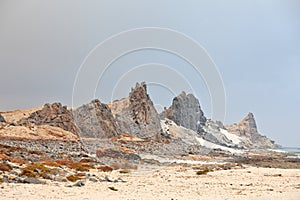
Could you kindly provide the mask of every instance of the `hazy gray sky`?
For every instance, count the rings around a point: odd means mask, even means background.
[[[240,121],[248,112],[254,112],[260,132],[281,144],[287,146],[300,146],[300,134],[297,126],[299,119],[300,103],[300,1],[294,0],[280,0],[216,1],[212,0],[206,1],[143,0],[121,1],[52,0],[47,1],[31,0],[24,1],[0,0],[0,110],[24,108],[42,105],[46,102],[58,101],[68,105],[72,105],[72,89],[77,71],[84,58],[96,45],[112,35],[129,29],[143,27],[160,27],[173,29],[183,33],[193,38],[204,46],[218,67],[224,82],[227,98],[227,112],[225,124]],[[194,74],[189,65],[176,56],[153,50],[146,50],[124,56],[114,63],[105,75],[96,92],[96,96],[106,103],[111,97],[111,92],[117,81],[127,70],[135,66],[147,63],[160,63],[171,67],[180,72],[181,76],[188,80],[193,88],[197,88],[196,94],[200,99],[202,107],[207,116],[211,115],[210,97],[204,82],[201,78]],[[157,85],[149,85],[149,92],[155,103],[164,106],[170,106],[173,95]],[[123,85],[113,97],[119,98],[127,95],[130,90]],[[182,77],[161,73],[170,82],[174,82]],[[140,69],[140,73],[136,71],[134,82],[147,78],[140,75],[144,70]],[[187,87],[179,82],[176,89],[175,93],[179,92],[181,86],[184,91]]]

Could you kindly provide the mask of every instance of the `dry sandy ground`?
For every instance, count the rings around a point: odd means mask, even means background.
[[[87,181],[85,186],[81,187],[66,187],[67,183],[59,183],[59,185],[52,183],[45,185],[7,184],[2,184],[0,191],[0,199],[101,199],[170,199],[223,199],[251,199],[260,200],[265,199],[296,200],[300,200],[300,169],[277,169],[255,168],[251,167],[244,169],[236,169],[232,170],[211,172],[206,175],[195,175],[195,171],[190,167],[183,167],[178,166],[174,167],[162,167],[150,170],[146,168],[131,172],[130,174],[120,174],[116,171],[109,173],[97,173],[101,179],[106,175],[112,179],[120,177],[128,182],[124,183],[115,183],[103,182],[95,183]],[[108,188],[112,186],[119,190],[114,192]]]

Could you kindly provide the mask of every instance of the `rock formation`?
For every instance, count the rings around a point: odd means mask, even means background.
[[[249,113],[245,118],[238,123],[236,123],[232,125],[226,126],[226,128],[228,132],[244,138],[248,138],[252,144],[249,144],[250,147],[261,148],[277,148],[278,146],[273,141],[269,139],[265,136],[263,136],[258,132],[256,122],[253,114]]]
[[[55,127],[58,127],[66,131],[73,132],[76,136],[78,133],[78,129],[75,124],[74,121],[73,117],[72,112],[68,110],[66,106],[62,106],[61,103],[55,103],[51,104],[45,104],[43,108],[42,109],[32,113],[29,117],[21,119],[17,124],[29,127],[43,125],[47,125]]]
[[[141,138],[152,138],[156,137],[161,133],[161,129],[159,116],[156,110],[152,101],[147,93],[147,87],[145,83],[140,83],[142,84],[137,83],[135,88],[131,90],[128,98],[121,99],[108,104],[122,132],[131,134]]]
[[[102,103],[98,100],[94,100],[90,103],[82,106],[78,108],[73,111],[74,117],[76,124],[80,130],[80,133],[79,131],[81,137],[92,138],[109,138],[114,136],[118,136],[120,134],[120,130],[116,123],[116,122],[110,109],[106,104]]]
[[[186,95],[186,94],[187,93],[183,92],[181,94],[173,99],[173,102],[170,108],[164,110],[161,114],[161,118],[167,118],[175,122],[176,124],[195,131],[199,133],[203,131],[202,128],[206,121],[206,119],[202,110],[201,109],[199,101],[194,95],[190,94]]]
[[[0,122],[6,122],[3,116],[0,114]]]
[[[218,144],[225,146],[234,146],[232,143],[232,141],[226,137],[227,136],[223,134],[221,130],[224,128],[223,124],[220,122],[216,122],[212,120],[207,120],[203,128],[204,131],[202,135],[203,139],[204,139],[213,143]]]

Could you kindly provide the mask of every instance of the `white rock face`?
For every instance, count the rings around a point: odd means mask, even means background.
[[[211,149],[220,149],[226,151],[228,151],[235,154],[240,154],[244,152],[241,150],[236,149],[227,147],[212,143],[212,142],[207,141],[202,138],[196,137],[196,139],[199,143],[201,146]]]
[[[179,126],[174,122],[172,120],[166,119],[165,120],[161,120],[161,124],[163,131],[171,137],[177,139],[175,138],[179,138],[185,143],[191,145],[195,145],[195,144],[199,145],[208,149],[217,149],[230,152],[230,153],[237,154],[242,154],[244,151],[240,149],[228,147],[230,146],[234,146],[238,145],[230,142],[232,141],[228,139],[225,134],[234,139],[236,143],[240,143],[240,138],[227,132],[223,129],[223,131],[218,132],[218,134],[225,138],[229,141],[229,142],[223,145],[217,144],[207,140],[203,139],[201,134],[197,133],[194,131],[181,126]],[[223,132],[226,134],[221,133]]]

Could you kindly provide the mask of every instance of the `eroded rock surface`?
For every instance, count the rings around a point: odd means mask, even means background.
[[[190,129],[199,133],[203,131],[201,126],[205,125],[206,119],[202,110],[201,109],[199,101],[194,95],[190,94],[186,95],[186,94],[187,93],[183,92],[181,94],[173,99],[173,102],[170,108],[164,110],[161,114],[161,118],[167,118],[175,122],[176,124],[184,127]]]
[[[279,146],[275,144],[276,143],[265,136],[262,136],[258,131],[255,119],[253,113],[249,113],[244,119],[239,122],[232,125],[226,126],[226,129],[231,133],[241,137],[247,138],[250,140],[251,144],[249,144],[249,147],[260,148],[276,148]]]
[[[142,84],[137,83],[135,88],[130,91],[129,97],[108,104],[122,132],[131,134],[141,138],[152,138],[157,137],[161,132],[160,119],[152,101],[147,93],[147,87],[145,83],[140,83]]]
[[[109,138],[114,136],[118,136],[120,133],[120,129],[117,124],[114,118],[110,108],[105,104],[96,99],[97,100],[94,100],[90,103],[82,106],[78,108],[73,111],[74,117],[76,124],[80,130],[80,136],[82,137],[93,138]]]
[[[68,131],[75,134],[76,136],[78,133],[78,129],[75,124],[74,121],[73,117],[72,112],[68,110],[66,106],[62,106],[62,104],[60,103],[55,103],[51,104],[45,104],[43,108],[42,109],[32,113],[29,117],[21,119],[17,124],[23,126],[31,127],[36,126],[43,125],[47,125],[55,127],[58,127],[66,131]]]

